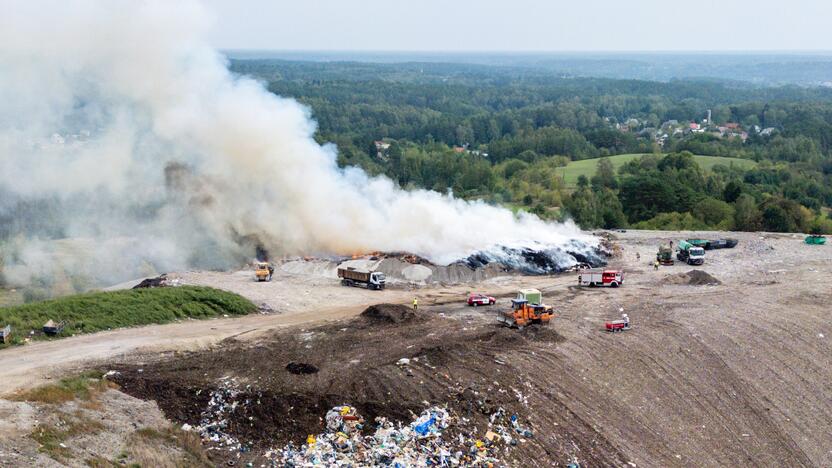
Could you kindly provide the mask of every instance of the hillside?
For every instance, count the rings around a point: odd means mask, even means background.
[[[591,178],[595,173],[599,158],[588,159],[573,161],[562,169],[562,176],[565,183],[568,188],[574,188],[577,184],[578,177],[582,175]],[[727,157],[695,155],[694,158],[700,167],[708,170],[719,164],[728,166],[732,164],[747,169],[753,168],[757,163],[751,160]],[[616,170],[626,163],[645,155],[646,154],[622,154],[609,157]]]

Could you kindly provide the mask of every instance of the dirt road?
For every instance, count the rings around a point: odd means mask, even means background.
[[[390,289],[378,292],[340,286],[337,281],[314,277],[307,278],[294,275],[278,275],[271,283],[257,283],[252,281],[250,272],[219,273],[215,272],[191,272],[178,275],[184,283],[220,287],[239,293],[258,304],[267,304],[277,312],[264,315],[260,314],[236,318],[204,320],[190,320],[172,324],[147,326],[83,335],[52,341],[42,341],[0,351],[0,367],[3,371],[3,377],[0,381],[0,396],[22,388],[38,385],[54,377],[62,375],[75,368],[131,354],[202,349],[231,337],[254,338],[259,335],[280,328],[310,324],[316,324],[355,316],[368,306],[379,302],[408,303],[416,296],[424,305],[463,300],[472,286],[432,287],[412,290],[406,289]],[[513,293],[526,279],[514,277],[492,279],[485,285],[490,293],[500,295]],[[531,278],[532,283],[550,287],[553,281],[545,278]],[[570,276],[561,278],[560,282],[573,281]]]

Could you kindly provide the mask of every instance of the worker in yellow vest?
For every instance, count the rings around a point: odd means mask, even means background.
[[[414,298],[413,301],[413,309],[416,310],[418,309],[418,302],[417,298]]]

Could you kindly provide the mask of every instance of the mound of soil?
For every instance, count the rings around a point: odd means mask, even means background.
[[[409,322],[417,319],[418,315],[413,309],[407,306],[399,304],[379,304],[368,307],[361,313],[361,317],[370,322],[376,324],[397,324]]]
[[[717,285],[722,284],[721,281],[711,275],[705,271],[701,270],[691,270],[685,273],[681,273],[667,276],[663,281],[665,284],[676,285],[690,285],[694,286]]]

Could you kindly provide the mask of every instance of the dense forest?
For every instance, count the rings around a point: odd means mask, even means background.
[[[832,222],[827,216],[832,198],[832,91],[822,87],[761,87],[739,82],[680,80],[665,82],[563,77],[541,69],[467,64],[322,62],[270,60],[232,60],[232,71],[262,79],[273,94],[295,98],[307,105],[318,124],[317,141],[337,145],[340,165],[358,166],[373,174],[385,174],[406,188],[426,188],[529,211],[548,219],[572,218],[584,228],[726,229],[832,233]],[[560,171],[573,160],[598,159],[595,175],[581,176],[575,186],[567,186]],[[722,164],[701,168],[694,154],[753,160],[755,165]],[[632,153],[644,154],[615,169],[607,156]]]

